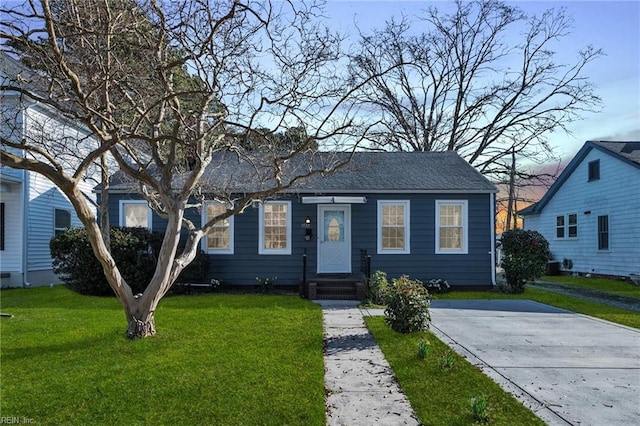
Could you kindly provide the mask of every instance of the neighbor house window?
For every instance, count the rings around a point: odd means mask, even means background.
[[[577,214],[569,214],[568,217],[568,237],[571,238],[576,238],[578,235],[578,229]]]
[[[598,216],[598,250],[609,250],[609,224],[608,215]]]
[[[556,216],[556,238],[560,239],[568,237],[569,238],[577,238],[578,234],[578,215],[575,213],[571,213],[573,214],[561,215]]]
[[[466,200],[458,201],[452,201],[436,200],[436,234],[435,238],[436,242],[436,254],[464,254],[468,253],[468,204]]]
[[[54,209],[54,235],[57,235],[61,233],[66,229],[71,228],[71,215],[70,211],[61,209]]]
[[[152,225],[151,220],[151,210],[145,200],[120,200],[119,225],[122,227],[139,227],[151,229]]]
[[[378,253],[385,254],[406,254],[410,253],[410,242],[409,201],[394,201],[378,200],[378,231],[377,242]]]
[[[259,214],[259,254],[291,254],[291,202],[287,201],[279,201],[277,202],[266,202],[260,205]]]
[[[565,219],[564,215],[561,215],[556,217],[556,238],[564,238],[565,236]]]
[[[601,179],[600,178],[600,160],[595,160],[588,163],[588,181],[592,181]]]
[[[209,253],[233,254],[233,231],[234,217],[231,216],[216,222],[208,232],[205,239],[204,250]],[[227,211],[227,205],[220,203],[207,203],[204,212],[203,224]]]

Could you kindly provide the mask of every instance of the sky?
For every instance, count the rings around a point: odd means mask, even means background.
[[[540,14],[547,9],[564,7],[574,20],[572,32],[558,45],[557,56],[558,62],[574,63],[578,50],[589,45],[602,49],[605,55],[586,66],[585,74],[595,86],[595,92],[602,100],[600,113],[586,113],[583,120],[570,124],[571,135],[561,132],[550,134],[549,140],[556,154],[566,161],[575,154],[587,140],[597,140],[640,141],[640,0],[617,1],[530,1],[506,1],[528,13]],[[372,0],[365,1],[327,0],[326,13],[333,28],[355,37],[357,33],[356,26],[365,33],[372,28],[381,28],[391,16],[411,15],[418,14],[430,4],[447,6],[448,1],[406,1]]]

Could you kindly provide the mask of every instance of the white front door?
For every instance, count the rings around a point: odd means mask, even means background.
[[[350,226],[351,212],[350,205],[318,205],[318,273],[351,273],[351,230]]]

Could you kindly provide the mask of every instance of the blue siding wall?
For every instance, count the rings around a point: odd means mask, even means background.
[[[384,270],[390,277],[398,277],[404,274],[423,280],[438,278],[446,279],[453,286],[486,286],[492,283],[492,264],[491,257],[493,220],[490,207],[491,194],[379,194],[349,194],[349,196],[366,196],[366,204],[351,204],[352,260],[352,271],[355,276],[360,274],[360,250],[365,248],[372,258],[372,270]],[[255,285],[257,278],[277,278],[277,284],[297,284],[302,277],[302,256],[307,253],[308,278],[313,279],[317,270],[317,204],[301,204],[301,194],[291,198],[292,206],[292,255],[258,255],[258,208],[249,208],[242,214],[235,217],[234,231],[235,245],[234,255],[222,254],[210,255],[209,279],[215,278],[232,285]],[[410,200],[410,254],[377,254],[377,200],[383,199],[400,200]],[[468,254],[435,254],[435,200],[468,200]],[[110,199],[110,212],[112,224],[118,225],[118,199],[131,199],[133,196],[113,194]],[[308,215],[312,221],[313,237],[311,241],[305,241],[302,224]],[[153,220],[153,230],[163,231],[167,222],[154,215]],[[200,213],[194,209],[185,215],[196,223],[200,222]]]

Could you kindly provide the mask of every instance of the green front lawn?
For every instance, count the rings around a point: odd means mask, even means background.
[[[476,367],[454,352],[430,332],[404,334],[393,331],[385,322],[383,317],[365,317],[367,325],[381,348],[403,390],[407,396],[415,412],[424,425],[445,425],[449,426],[474,424],[469,401],[472,397],[481,396],[487,401],[489,424],[493,426],[502,425],[544,425],[543,421],[536,416],[513,396],[508,393]],[[424,361],[417,357],[418,345],[421,340],[428,340],[431,348]],[[444,359],[450,356],[453,363],[450,367],[443,367]]]
[[[1,291],[0,310],[15,317],[0,319],[0,359],[1,363],[0,416],[31,419],[38,424],[211,424],[240,425],[325,424],[322,313],[319,306],[296,297],[248,295],[210,295],[169,297],[162,301],[156,315],[157,336],[142,340],[129,342],[124,336],[126,325],[123,311],[115,299],[81,296],[62,287]]]
[[[615,280],[611,279],[599,278],[574,277],[570,276],[545,276],[541,278],[541,280],[581,288],[591,289],[611,293],[622,296],[637,298],[640,304],[640,286],[635,285],[628,281]]]

